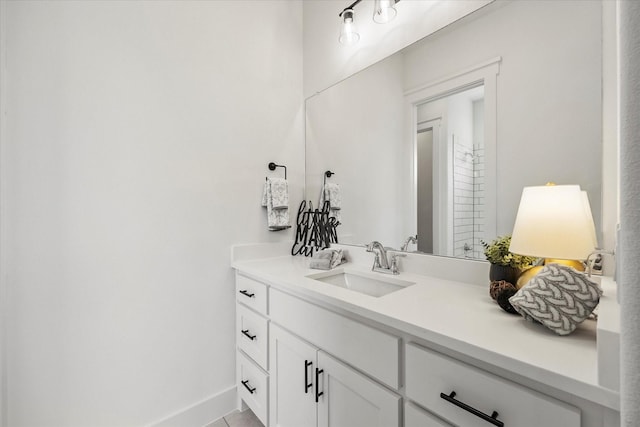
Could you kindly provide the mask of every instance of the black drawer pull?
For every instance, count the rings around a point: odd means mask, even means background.
[[[253,335],[249,334],[249,329],[245,329],[247,330],[241,330],[242,334],[248,337],[249,339],[254,340],[256,339],[256,335]]]
[[[255,296],[255,293],[250,293],[246,290],[240,290],[239,292],[247,297],[252,298]]]
[[[248,385],[249,381],[250,380],[243,380],[245,381],[241,381],[242,385],[252,394],[254,394],[256,388],[252,388]]]
[[[323,373],[323,369],[320,369],[316,368],[315,371],[315,382],[316,386],[315,401],[317,404],[319,401],[319,397],[323,395],[323,391],[319,391],[319,375]]]
[[[305,360],[305,364],[304,368],[305,372],[305,394],[307,394],[310,387],[311,388],[313,385],[313,384],[308,382],[308,366],[309,368],[312,364],[312,362],[307,360]]]
[[[448,395],[444,394],[445,393],[440,393],[440,397],[445,400],[463,409],[484,420],[496,426],[500,427],[504,427],[504,423],[496,418],[500,415],[495,410],[490,416],[460,401],[455,399],[456,393],[457,392],[453,391]]]

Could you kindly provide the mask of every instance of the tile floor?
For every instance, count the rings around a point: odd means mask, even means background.
[[[250,409],[248,409],[242,412],[236,411],[204,427],[264,427],[262,423],[258,419],[252,412]]]

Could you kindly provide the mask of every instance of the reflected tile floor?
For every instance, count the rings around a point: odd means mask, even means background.
[[[242,412],[235,411],[220,419],[204,427],[264,427],[263,425],[253,413],[251,410],[248,409]]]

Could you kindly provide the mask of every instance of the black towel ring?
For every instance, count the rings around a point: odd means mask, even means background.
[[[329,170],[327,170],[324,174],[323,185],[327,184],[326,183],[326,178],[331,178],[331,176],[335,174],[335,173]]]
[[[273,171],[277,168],[279,167],[284,168],[284,175],[285,181],[287,178],[287,169],[285,165],[279,165],[273,162],[270,162],[268,165],[269,170]],[[266,180],[269,178],[265,178]]]

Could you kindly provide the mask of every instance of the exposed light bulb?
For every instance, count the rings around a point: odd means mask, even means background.
[[[374,22],[384,24],[389,22],[394,19],[397,13],[395,6],[396,0],[375,0],[374,8],[373,17]]]
[[[354,13],[352,9],[346,9],[342,14],[343,22],[339,39],[339,43],[346,45],[352,45],[358,42],[360,38],[357,28],[354,21]]]

